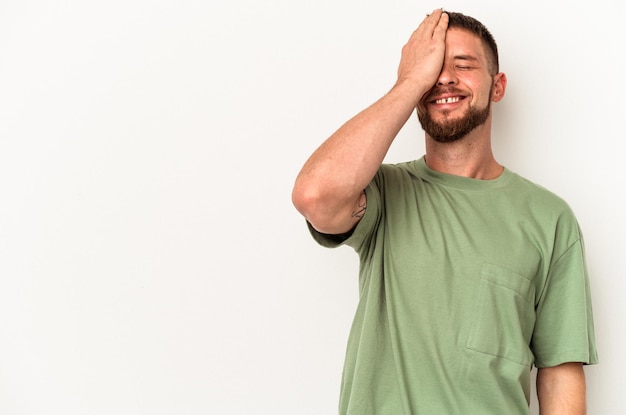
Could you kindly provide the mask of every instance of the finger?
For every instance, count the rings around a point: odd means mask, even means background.
[[[433,38],[441,38],[445,39],[445,35],[448,27],[449,17],[447,13],[442,13],[442,14],[433,32]]]
[[[423,22],[427,24],[427,25],[436,26],[440,20],[442,15],[444,14],[443,9],[439,8],[440,9],[434,9],[432,13],[427,15]]]
[[[442,8],[437,8],[436,10],[435,8],[431,14],[433,16],[438,20],[444,12]]]
[[[433,32],[438,26],[441,20],[443,13],[443,9],[435,9],[431,14],[427,14],[423,21],[415,31],[414,33],[423,33],[429,38],[431,37]]]

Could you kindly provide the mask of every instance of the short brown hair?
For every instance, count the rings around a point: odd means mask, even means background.
[[[490,52],[490,62],[493,72],[492,76],[499,72],[499,61],[497,45],[493,36],[490,32],[481,22],[474,18],[457,12],[453,12],[445,11],[449,18],[448,28],[457,28],[466,30],[478,36],[487,47],[488,52]]]

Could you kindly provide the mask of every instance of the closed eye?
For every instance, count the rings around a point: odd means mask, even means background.
[[[459,70],[470,70],[480,66],[479,60],[475,57],[471,55],[459,55],[454,57],[455,68]]]

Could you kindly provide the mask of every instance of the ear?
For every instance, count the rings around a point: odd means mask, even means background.
[[[494,76],[494,85],[491,99],[494,102],[498,102],[504,98],[505,92],[507,84],[507,79],[505,74],[501,72]]]

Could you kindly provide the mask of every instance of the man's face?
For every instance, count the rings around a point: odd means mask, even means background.
[[[436,84],[421,100],[417,109],[419,119],[425,132],[436,141],[444,143],[459,140],[477,127],[485,123],[490,114],[490,107],[494,86],[494,76],[490,74],[489,62],[484,46],[478,37],[465,30],[454,28],[449,30],[446,35],[446,49],[443,67]]]

